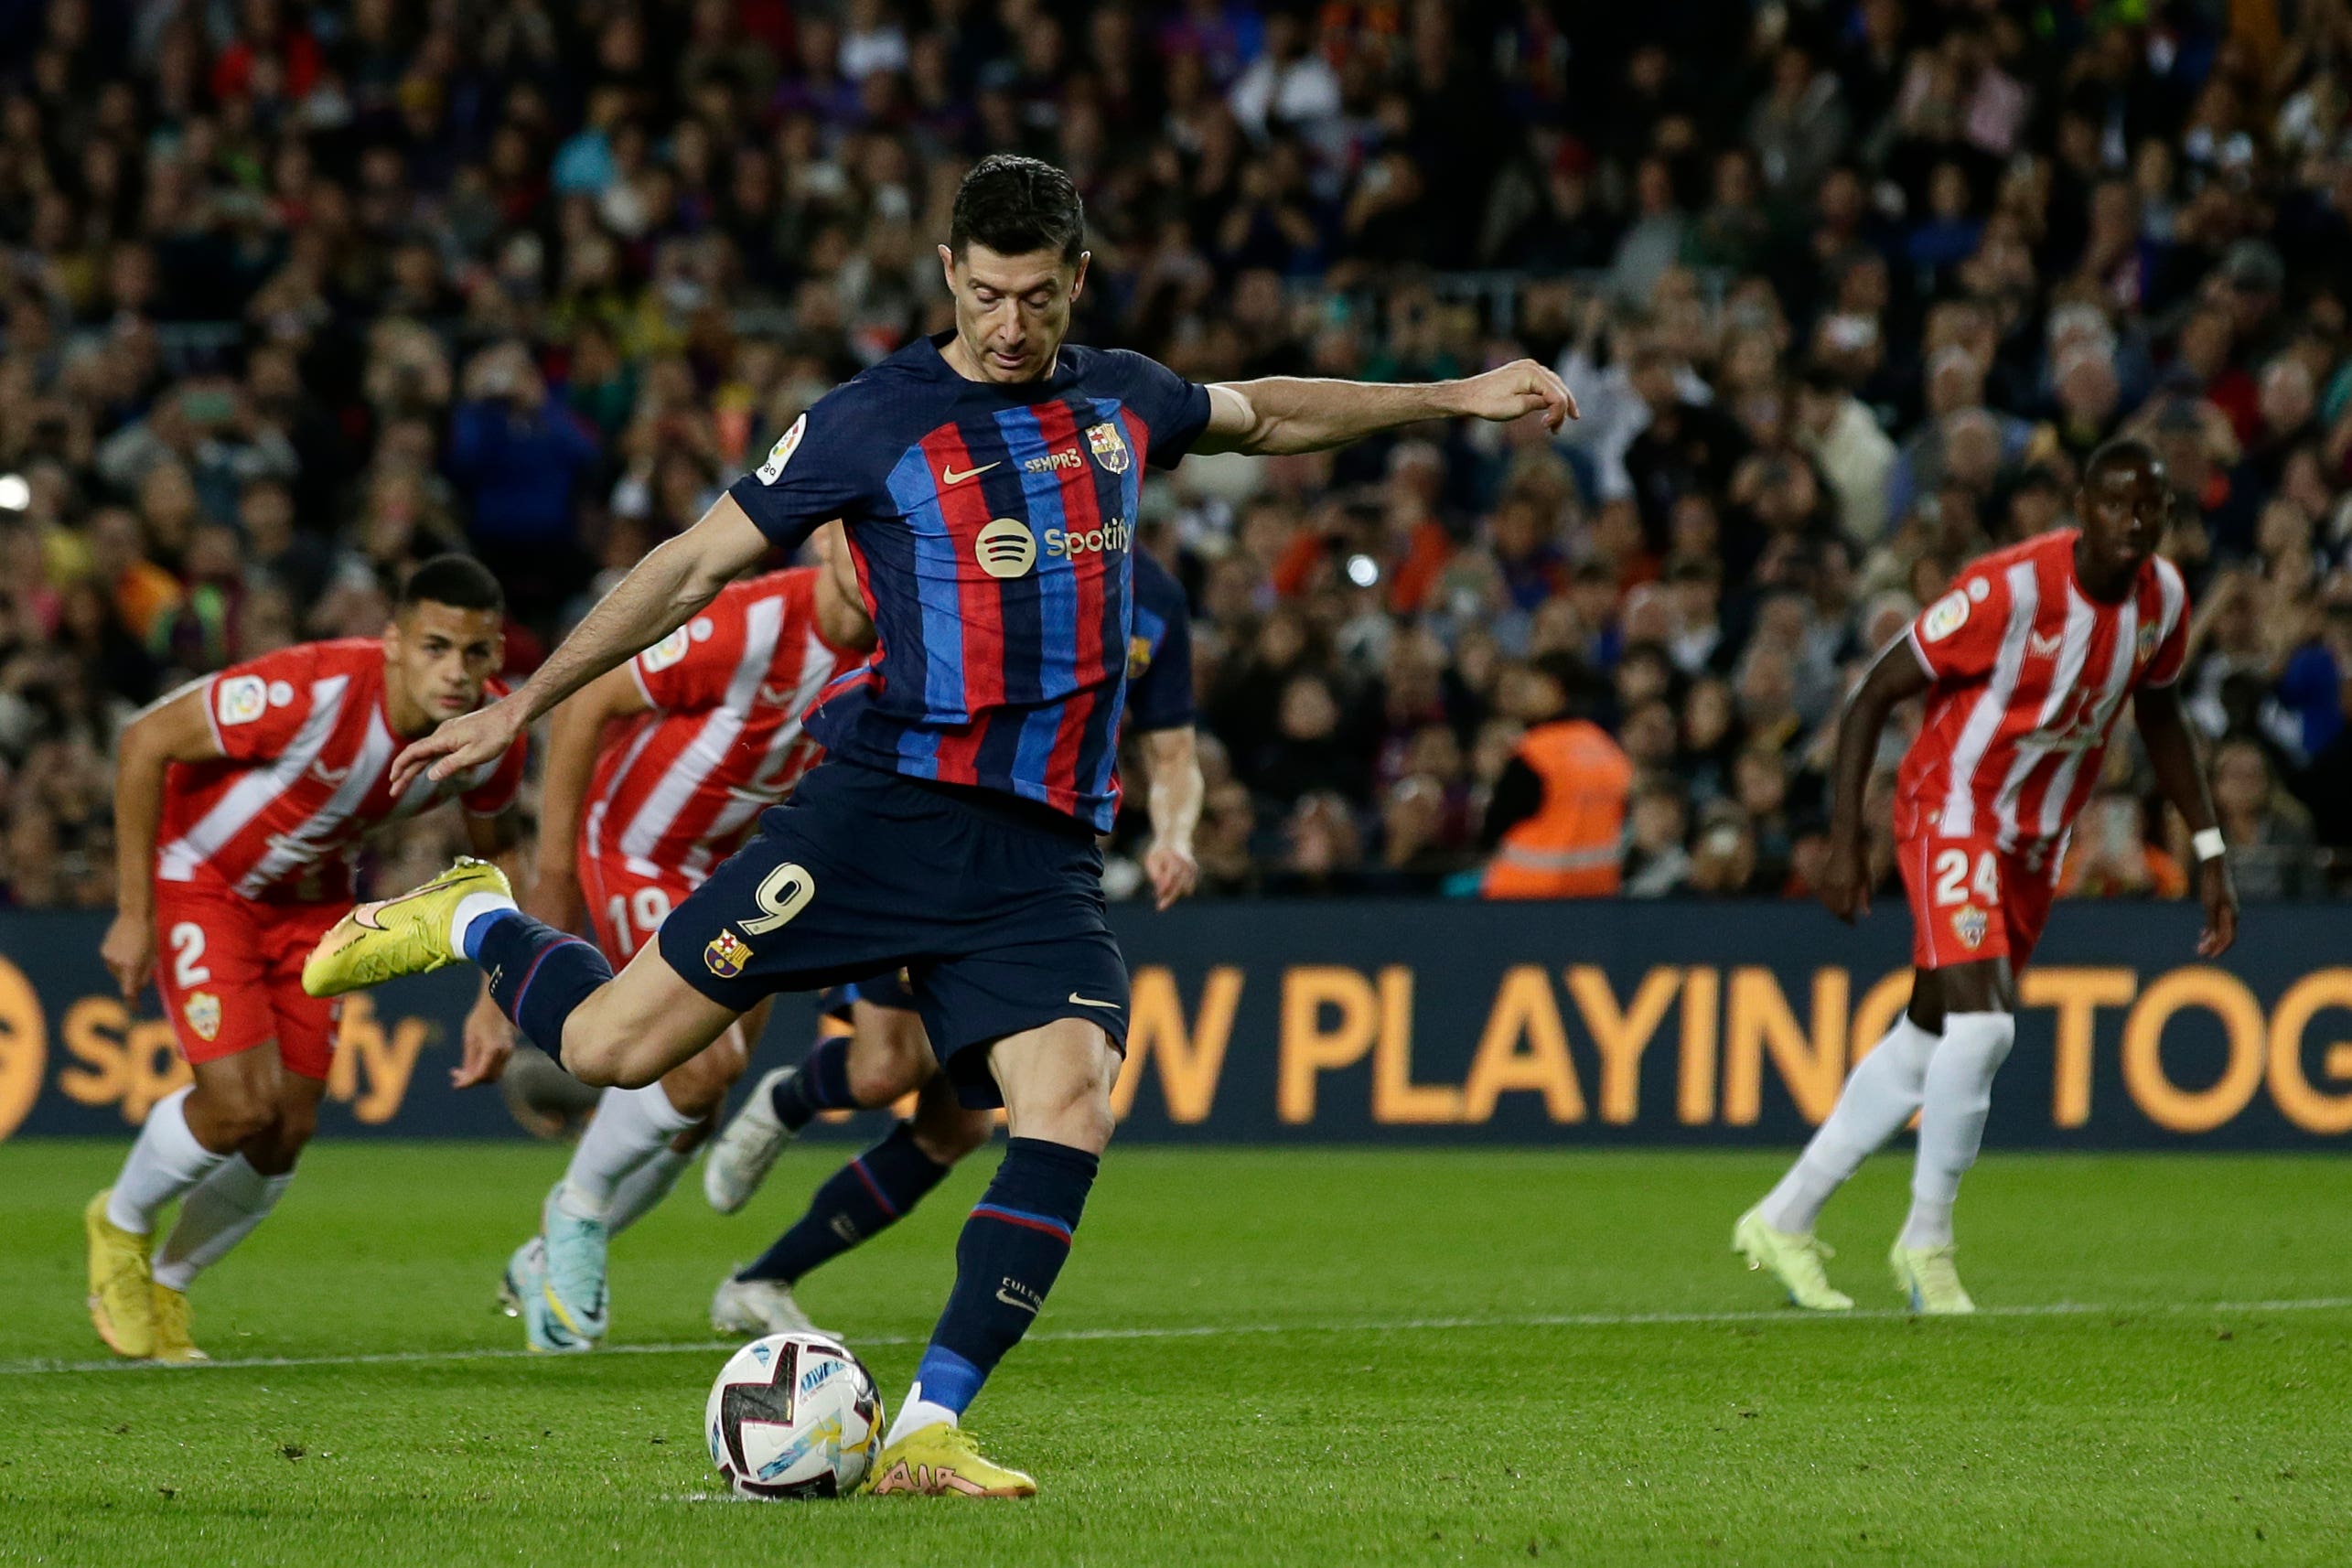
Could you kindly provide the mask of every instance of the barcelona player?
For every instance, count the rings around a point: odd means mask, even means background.
[[[993,1369],[1035,1319],[1063,1265],[1112,1126],[1110,1098],[1127,1026],[1127,970],[1105,919],[1096,838],[1115,812],[1114,756],[1132,619],[1130,551],[1144,464],[1170,466],[1187,452],[1307,453],[1434,418],[1565,421],[1574,407],[1559,378],[1530,360],[1450,382],[1392,386],[1282,377],[1203,387],[1136,353],[1083,349],[1063,340],[1088,270],[1081,205],[1069,176],[1033,158],[984,157],[959,188],[940,257],[955,326],[912,343],[818,401],[692,529],[641,560],[517,694],[409,746],[394,773],[443,779],[499,755],[536,715],[682,624],[761,553],[840,518],[878,641],[875,659],[826,688],[808,723],[828,754],[744,850],[714,871],[617,978],[596,947],[521,914],[495,867],[467,862],[400,897],[359,906],[319,942],[304,984],[329,995],[465,959],[487,970],[492,996],[531,1039],[586,1081],[643,1085],[699,1051],[763,998],[907,968],[927,1036],[963,1104],[1005,1109],[1010,1146],[958,1241],[956,1282],[875,1466],[875,1492],[968,1497],[1029,1497],[1033,1479],[984,1455],[960,1420]]]

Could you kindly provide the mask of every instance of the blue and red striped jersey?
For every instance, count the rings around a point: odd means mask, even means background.
[[[1115,758],[1133,611],[1131,548],[1144,464],[1173,466],[1208,420],[1208,392],[1142,355],[1064,345],[1049,379],[1014,386],[966,380],[944,361],[948,334],[918,340],[819,400],[779,440],[760,468],[735,482],[729,491],[769,539],[791,548],[832,518],[842,519],[878,647],[869,662],[828,685],[807,719],[807,732],[835,756],[919,779],[999,789],[1059,810],[1098,831],[1108,831],[1116,810]]]

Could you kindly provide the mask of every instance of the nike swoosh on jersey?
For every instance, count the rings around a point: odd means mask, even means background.
[[[942,465],[940,473],[942,485],[950,487],[959,484],[985,473],[1001,465],[1001,460],[959,473],[952,469],[951,466]]]
[[[1073,1004],[1093,1007],[1118,1010],[1121,1004],[1113,1001],[1107,1001],[1086,998],[1072,991],[1068,997],[1068,1001]]]
[[[795,693],[793,689],[776,686],[763,682],[758,686],[757,694],[759,701],[775,706],[787,706],[792,703]]]

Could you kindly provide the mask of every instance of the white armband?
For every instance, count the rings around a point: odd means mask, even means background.
[[[2222,832],[2217,826],[2196,831],[2192,837],[2192,844],[2195,854],[2200,862],[2218,859],[2226,854],[2226,843]]]

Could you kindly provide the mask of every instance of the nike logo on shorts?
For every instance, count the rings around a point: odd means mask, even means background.
[[[1113,1001],[1106,1001],[1086,998],[1072,991],[1067,998],[1069,1003],[1086,1006],[1113,1010],[1119,1010],[1121,1004]]]

